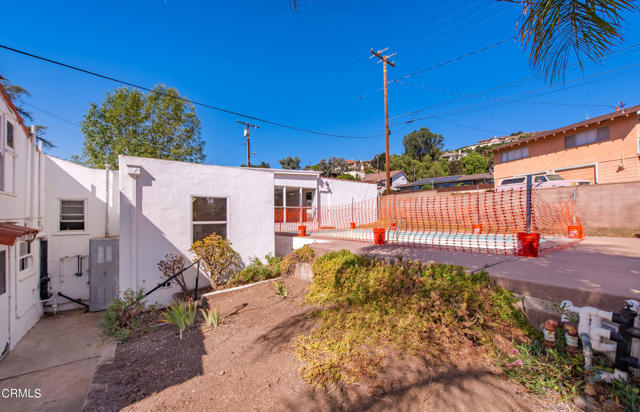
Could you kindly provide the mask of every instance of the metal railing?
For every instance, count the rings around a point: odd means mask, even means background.
[[[200,258],[192,263],[188,266],[182,269],[167,279],[160,283],[155,287],[143,295],[145,298],[152,293],[161,287],[168,286],[169,282],[178,276],[182,274],[187,270],[195,265],[196,265],[196,271],[197,271],[196,275],[194,295],[194,301],[197,301],[198,297],[198,289],[200,273]]]

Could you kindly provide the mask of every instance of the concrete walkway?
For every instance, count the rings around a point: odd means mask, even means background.
[[[347,249],[360,254],[369,254],[381,257],[393,257],[401,255],[406,259],[461,265],[473,271],[485,269],[498,283],[516,293],[531,297],[556,301],[568,299],[578,306],[589,305],[608,310],[616,310],[621,308],[626,298],[640,300],[640,239],[633,238],[590,237],[583,241],[566,249],[549,253],[537,258],[521,258],[514,256],[503,256],[461,252],[451,252],[425,248],[403,247],[388,245],[378,246],[367,243],[344,241],[335,241],[311,244],[318,255],[334,250]]]
[[[41,319],[0,363],[0,392],[4,389],[29,389],[33,397],[35,389],[39,389],[41,394],[40,398],[8,398],[0,397],[0,411],[81,411],[103,348],[100,343],[98,324],[102,313],[84,313],[80,311],[73,311]]]

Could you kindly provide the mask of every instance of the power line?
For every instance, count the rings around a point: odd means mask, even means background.
[[[457,126],[474,130],[483,132],[494,133],[507,134],[508,132],[481,128],[475,127],[452,121],[451,120],[436,116],[433,116],[433,118],[452,124]]]
[[[566,103],[531,101],[520,99],[512,99],[501,97],[494,97],[471,93],[463,93],[444,89],[434,88],[424,86],[400,81],[396,81],[395,83],[412,87],[441,93],[461,96],[496,101],[531,104],[564,106],[587,107],[614,107],[617,105],[608,104]]]
[[[383,135],[367,136],[355,136],[335,134],[302,128],[249,115],[244,114],[181,97],[182,96],[175,96],[130,82],[112,77],[58,61],[13,48],[0,43],[0,48],[40,60],[97,77],[150,92],[173,98],[189,103],[221,112],[268,124],[275,126],[306,133],[338,138],[357,139],[365,139],[379,137]]]
[[[394,119],[408,115],[413,115],[423,111],[437,107],[444,106],[452,103],[470,98],[472,96],[464,96],[448,100],[428,106],[417,109],[407,113],[398,114],[390,117]],[[536,79],[536,76],[533,75],[504,83],[485,89],[480,90],[476,93],[484,93],[493,91],[532,81]],[[626,47],[611,53],[610,56],[613,56],[621,54],[625,54],[630,50],[640,47],[640,42]],[[517,96],[522,94],[534,92],[538,90],[546,90],[549,88],[545,87],[505,96],[510,97]],[[573,63],[568,68],[576,66],[580,63]],[[395,123],[396,124],[400,124],[405,122]],[[605,74],[608,72],[603,72],[601,74]],[[584,78],[577,80],[583,80]]]
[[[391,84],[397,82],[401,79],[406,79],[435,69],[455,62],[474,55],[493,48],[501,45],[510,41],[515,40],[518,36],[512,36],[508,38],[497,42],[466,53],[461,55],[417,71],[403,76],[397,79],[391,80]]]
[[[468,113],[472,111],[471,109],[485,110],[489,108],[501,106],[509,102],[503,102],[498,104],[486,103],[468,106],[452,110],[405,121],[391,124],[394,125],[399,125],[407,123],[412,123],[418,121],[445,115],[454,115],[459,114],[462,112]],[[608,80],[636,73],[639,71],[634,71],[616,75],[608,78],[594,80],[584,83],[580,83],[560,89],[550,90],[532,97],[537,97],[543,95],[560,92],[571,88],[580,87],[597,82]],[[636,63],[630,65],[587,76],[574,80],[573,82],[577,83],[592,77],[605,75],[615,71],[624,70],[635,67],[640,66],[640,63]],[[535,90],[526,91],[514,94],[506,97],[511,97],[535,92],[542,89],[533,89]]]
[[[29,103],[25,102],[23,102],[23,104],[32,108],[38,111],[48,115],[61,121],[77,127],[81,127],[79,123],[73,121],[65,118],[56,114]]]

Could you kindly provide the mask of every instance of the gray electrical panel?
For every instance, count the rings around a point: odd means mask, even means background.
[[[90,298],[89,305],[90,311],[98,311],[106,309],[113,299],[118,298],[119,257],[118,253],[119,249],[119,238],[100,238],[98,239],[90,239],[89,270]]]

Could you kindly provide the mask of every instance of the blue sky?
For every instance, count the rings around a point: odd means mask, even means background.
[[[101,2],[2,1],[4,20],[0,27],[0,43],[145,86],[163,83],[177,88],[184,96],[213,105],[298,127],[351,136],[379,136],[365,139],[343,139],[307,134],[264,124],[252,134],[253,162],[266,161],[275,167],[284,155],[300,156],[304,166],[332,156],[367,160],[384,150],[382,66],[369,59],[369,49],[389,47],[397,66],[388,72],[391,81],[516,35],[519,6],[491,0],[415,1],[386,1],[302,0],[298,11],[291,10],[287,0],[257,1],[210,1],[144,0]],[[627,14],[622,50],[600,64],[586,63],[583,73],[575,66],[568,71],[565,87],[549,88],[530,71],[522,44],[512,40],[460,60],[390,84],[391,152],[402,153],[402,136],[423,125],[445,136],[446,147],[458,147],[495,135],[554,128],[612,111],[621,99],[629,106],[640,103],[640,62],[640,25],[640,13]],[[49,152],[64,159],[81,152],[83,137],[78,125],[90,102],[98,102],[118,84],[0,50],[0,75],[32,91],[26,109],[33,111],[37,123],[50,126],[49,137],[59,146]],[[237,166],[247,159],[239,117],[198,107],[208,163]],[[436,116],[406,124],[411,118]],[[415,115],[406,114],[426,107]]]

